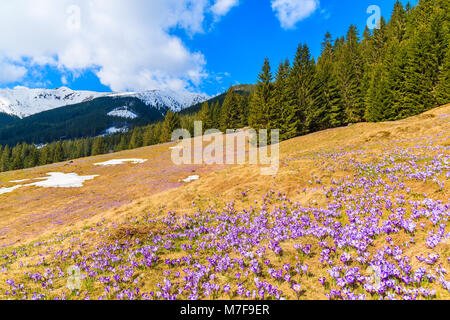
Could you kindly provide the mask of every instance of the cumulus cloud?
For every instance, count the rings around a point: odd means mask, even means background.
[[[26,68],[22,67],[24,66],[19,66],[5,60],[0,57],[0,84],[7,83],[12,83],[20,80],[24,77],[27,72]]]
[[[227,14],[233,7],[238,5],[239,4],[239,0],[216,0],[214,4],[211,8],[211,11],[217,16],[223,16]]]
[[[12,61],[27,61],[27,67],[49,65],[59,68],[65,72],[69,71],[75,74],[83,70],[94,70],[102,83],[114,91],[151,89],[155,88],[186,89],[192,84],[198,84],[206,75],[205,69],[206,59],[202,53],[193,51],[186,47],[180,38],[170,33],[176,28],[184,29],[188,34],[202,33],[206,14],[213,12],[217,15],[224,15],[235,0],[219,0],[213,3],[209,0],[98,0],[94,1],[86,0],[16,0],[14,1],[0,1],[0,31],[0,55]],[[23,77],[26,71],[24,67],[4,63],[0,58],[0,81],[14,81]]]
[[[275,13],[281,24],[282,28],[286,29],[290,29],[294,28],[297,23],[302,20],[308,17],[313,13],[319,8],[320,4],[319,0],[272,0],[271,4],[272,8]]]

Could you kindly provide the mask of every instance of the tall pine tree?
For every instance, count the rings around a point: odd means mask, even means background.
[[[271,102],[273,93],[273,82],[272,84],[273,77],[269,60],[270,59],[266,58],[263,65],[261,73],[258,75],[258,79],[255,90],[251,100],[250,105],[249,125],[255,129],[267,128],[269,124]]]
[[[220,126],[221,130],[225,132],[228,129],[236,129],[240,127],[240,115],[241,117],[239,95],[234,91],[233,87],[230,87],[227,92],[225,99],[222,105],[221,112],[221,119]]]
[[[160,142],[162,143],[171,141],[172,135],[172,134],[176,129],[180,129],[181,127],[181,122],[178,113],[175,113],[170,110],[168,110],[161,130]]]

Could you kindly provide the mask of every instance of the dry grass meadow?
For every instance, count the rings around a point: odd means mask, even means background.
[[[81,175],[100,175],[95,179],[85,182],[82,188],[52,188],[24,187],[0,196],[0,256],[7,255],[8,259],[0,260],[0,297],[12,287],[5,282],[10,279],[29,287],[29,293],[38,292],[38,282],[30,280],[29,275],[35,272],[43,274],[47,268],[62,270],[68,265],[53,257],[56,250],[81,250],[85,256],[95,251],[99,243],[119,243],[126,240],[133,241],[168,230],[163,224],[134,224],[151,214],[152,219],[158,219],[172,212],[179,216],[205,212],[210,208],[223,208],[232,200],[236,211],[261,206],[263,197],[272,190],[282,193],[293,203],[307,207],[326,206],[327,198],[320,186],[329,186],[333,180],[344,179],[352,174],[352,168],[336,165],[348,161],[377,162],[378,156],[391,149],[394,156],[398,147],[413,148],[421,137],[442,137],[435,142],[448,149],[450,145],[450,104],[401,121],[378,123],[363,123],[327,130],[280,143],[280,169],[276,176],[262,176],[256,165],[174,165],[170,158],[172,143],[50,165],[31,169],[0,174],[0,188],[15,186],[9,181],[42,177],[49,172],[77,173]],[[306,258],[302,263],[308,263],[310,276],[302,278],[302,299],[326,299],[325,291],[318,282],[319,277],[328,275],[327,269],[318,262],[318,240],[311,237],[308,241],[317,248],[316,257]],[[417,233],[415,245],[404,249],[404,253],[410,257],[411,265],[418,267],[422,264],[414,258],[418,254],[438,253],[443,267],[449,269],[450,244],[448,239],[432,249],[425,246],[426,229]],[[448,204],[450,194],[448,176],[443,175],[444,187],[440,187],[431,181],[407,181],[411,199],[426,194],[428,198]],[[151,269],[142,270],[135,275],[141,291],[156,291],[156,284],[163,281],[165,268],[163,264]],[[281,268],[286,262],[295,265],[297,252],[292,247],[294,240],[282,242],[283,257],[277,259],[271,252],[265,257],[272,260],[274,269]],[[103,295],[102,285],[95,281],[85,281],[79,294],[68,293],[66,297],[78,299],[87,295],[95,299]],[[149,159],[143,164],[126,164],[108,167],[94,166],[98,162],[126,158]],[[65,293],[65,277],[53,280],[50,298]],[[437,282],[428,287],[436,290],[436,298],[450,299],[450,293]],[[289,299],[297,298],[287,283],[277,285]],[[391,237],[399,243],[410,238],[410,234],[399,232]],[[181,257],[182,253],[179,250],[161,255],[162,259]],[[189,183],[179,182],[191,175],[199,175],[201,179]],[[221,285],[230,280],[224,274],[218,281]],[[318,155],[332,153],[339,156],[318,158]],[[382,247],[382,241],[377,239],[373,245],[375,250],[379,242]],[[361,157],[352,150],[362,150]],[[222,292],[217,298],[228,298]],[[46,263],[37,263],[43,256]],[[445,230],[449,232],[447,218]]]

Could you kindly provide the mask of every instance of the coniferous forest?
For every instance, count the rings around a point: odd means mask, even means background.
[[[389,20],[381,19],[377,29],[370,31],[367,27],[361,34],[354,24],[350,26],[345,36],[336,38],[328,32],[324,37],[320,56],[315,61],[306,43],[299,45],[293,61],[286,60],[273,67],[267,58],[258,76],[256,85],[240,90],[232,86],[222,98],[215,98],[199,106],[195,106],[178,114],[168,111],[165,120],[143,127],[136,127],[129,132],[106,136],[73,140],[56,141],[40,147],[27,143],[0,147],[0,170],[5,171],[26,168],[83,157],[136,148],[170,141],[172,130],[182,127],[192,131],[194,120],[202,120],[204,129],[215,128],[222,130],[239,128],[249,126],[256,128],[279,129],[283,140],[325,129],[366,121],[373,122],[402,119],[450,102],[450,37],[449,22],[450,2],[446,0],[421,0],[414,7],[396,2]]]

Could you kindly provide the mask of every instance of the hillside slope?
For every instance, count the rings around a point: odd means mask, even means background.
[[[17,117],[22,118],[45,111],[60,107],[92,100],[92,99],[110,94],[109,93],[105,93],[86,91],[74,91],[66,87],[62,87],[55,89],[31,89],[19,86],[12,89],[0,89],[0,113],[3,113]]]
[[[129,97],[101,97],[90,101],[51,110],[39,113],[0,127],[0,145],[7,145],[14,146],[15,144],[24,142],[37,144],[46,143],[63,139],[72,139],[86,137],[94,137],[105,133],[110,128],[131,128],[136,125],[145,125],[162,119],[167,111],[167,107],[161,106],[157,108],[149,106],[137,98]],[[120,112],[113,113],[125,107],[135,116],[134,118],[120,116]]]
[[[12,89],[0,89],[0,115],[5,114],[20,118],[25,118],[38,113],[70,105],[74,105],[101,97],[118,97],[137,98],[147,105],[156,108],[169,108],[174,112],[179,111],[201,102],[209,98],[207,95],[188,92],[180,92],[172,90],[149,90],[138,92],[121,92],[117,93],[105,92],[79,91],[65,87],[61,87],[56,89],[33,89],[19,86]]]
[[[4,298],[56,298],[161,299],[178,298],[209,299],[213,298],[364,299],[450,299],[450,278],[442,268],[449,268],[450,245],[449,208],[450,104],[415,117],[396,122],[364,123],[320,132],[283,142],[280,146],[281,166],[277,176],[261,176],[255,165],[234,166],[203,165],[175,166],[170,161],[172,143],[25,170],[0,174],[3,193],[0,197],[0,257],[0,295]],[[98,176],[84,183],[84,187],[67,189],[26,186],[14,189],[22,180],[42,177],[51,172],[76,173],[81,176]],[[67,279],[63,271],[76,263],[87,278],[82,281],[79,297],[65,287]],[[145,163],[127,163],[112,167],[94,165],[110,159],[147,159]],[[180,180],[198,174],[199,180],[187,184]]]
[[[255,88],[255,85],[242,84],[233,86],[233,91],[241,95],[249,95],[254,92]],[[204,101],[201,102],[193,105],[180,111],[180,114],[194,114],[200,111],[203,103]],[[222,105],[226,97],[227,92],[218,95],[207,100],[207,101],[210,106],[214,106],[217,102],[221,105]]]
[[[139,92],[111,93],[105,93],[82,91],[75,91],[64,87],[53,90],[49,89],[30,89],[23,87],[17,87],[13,89],[0,89],[0,145],[7,145],[13,146],[21,142],[40,144],[52,142],[61,139],[74,139],[84,137],[90,137],[127,130],[135,126],[143,126],[161,119],[169,109],[177,112],[198,104],[209,98],[207,95],[187,92],[179,92],[171,90],[150,90]]]

